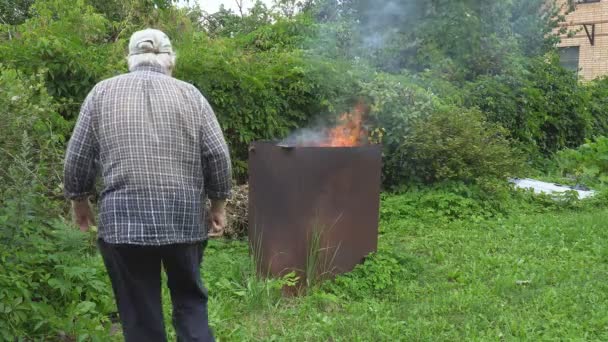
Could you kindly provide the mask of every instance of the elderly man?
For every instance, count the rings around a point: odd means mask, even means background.
[[[231,175],[229,152],[219,124],[208,102],[195,87],[170,76],[175,63],[175,55],[168,37],[161,31],[149,29],[134,33],[130,40],[128,62],[130,72],[101,82],[89,93],[83,105],[66,154],[64,180],[66,197],[72,200],[76,222],[83,231],[93,224],[93,215],[87,198],[93,193],[96,174],[100,172],[104,182],[100,198],[98,244],[111,280],[122,324],[124,336],[127,341],[166,341],[161,301],[161,263],[166,273],[173,306],[173,323],[180,341],[213,341],[207,319],[207,293],[202,283],[199,270],[208,235],[206,225],[208,218],[213,234],[219,234],[225,225],[224,203],[230,193]],[[211,201],[210,218],[205,217],[204,202],[207,196]]]

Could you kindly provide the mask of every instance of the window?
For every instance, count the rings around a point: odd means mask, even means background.
[[[579,66],[579,46],[573,47],[564,47],[559,49],[560,65],[566,69],[571,71],[578,72]]]

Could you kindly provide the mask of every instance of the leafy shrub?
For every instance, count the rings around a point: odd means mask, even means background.
[[[28,242],[21,244],[19,248],[7,248],[0,253],[2,261],[0,277],[0,335],[6,340],[13,340],[17,337],[26,338],[56,338],[63,334],[80,337],[96,334],[100,336],[107,335],[108,314],[113,311],[113,302],[111,288],[106,280],[104,267],[99,257],[88,254],[81,254],[78,250],[62,251],[62,236],[75,235],[73,229],[60,222],[52,224],[45,234],[27,234]],[[21,228],[38,229],[39,222],[31,221]],[[85,247],[88,239],[84,236],[79,236],[77,241]]]
[[[582,183],[591,186],[597,185],[602,186],[608,185],[608,137],[599,137],[594,141],[590,141],[576,149],[569,149],[558,152],[556,158],[562,176],[573,177],[577,183]]]
[[[448,180],[470,182],[484,178],[491,178],[504,179],[516,173],[521,167],[521,159],[511,146],[510,142],[507,138],[508,132],[498,125],[487,122],[482,114],[475,110],[467,110],[455,107],[442,107],[437,110],[427,117],[417,120],[412,127],[412,133],[404,138],[397,152],[403,163],[403,172],[409,181],[417,181],[425,183],[430,183]]]

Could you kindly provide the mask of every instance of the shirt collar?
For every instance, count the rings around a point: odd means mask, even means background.
[[[146,64],[142,65],[139,65],[133,68],[132,71],[133,72],[146,71],[156,72],[165,74],[165,73],[162,67],[161,67],[157,65]]]

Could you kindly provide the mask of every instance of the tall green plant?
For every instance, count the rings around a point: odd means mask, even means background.
[[[57,106],[52,97],[48,94],[44,85],[43,73],[27,76],[20,72],[0,65],[0,132],[0,181],[0,192],[9,184],[8,172],[21,153],[25,134],[30,154],[28,158],[37,168],[28,172],[35,172],[35,176],[40,179],[47,189],[45,193],[50,194],[58,192],[56,188],[61,182],[61,178],[58,172],[58,167],[61,163],[64,142],[71,126],[57,112]]]

